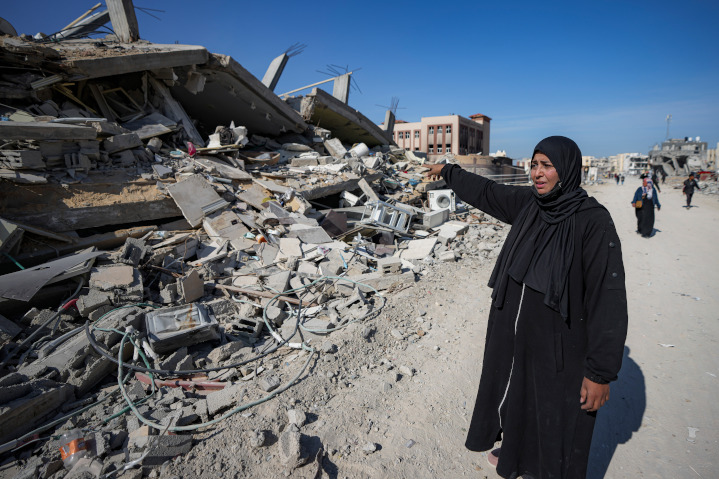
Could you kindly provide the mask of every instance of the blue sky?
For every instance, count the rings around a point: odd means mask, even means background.
[[[340,65],[358,71],[353,75],[361,91],[351,91],[349,104],[377,123],[383,122],[385,108],[395,96],[399,98],[398,119],[417,122],[422,116],[482,113],[492,118],[490,150],[504,149],[513,158],[529,157],[535,144],[546,135],[561,134],[575,139],[585,155],[604,156],[628,152],[644,153],[666,137],[666,116],[671,113],[670,137],[699,136],[715,149],[719,138],[719,1],[648,1],[622,0],[555,2],[521,1],[407,2],[277,1],[251,2],[135,0],[135,6],[165,11],[153,13],[159,20],[138,11],[141,38],[154,42],[202,45],[214,53],[229,54],[261,80],[270,61],[295,42],[307,44],[303,53],[291,59],[275,91],[281,93],[327,78],[328,65]],[[0,13],[20,33],[55,32],[65,26],[97,2],[93,0],[6,1]]]

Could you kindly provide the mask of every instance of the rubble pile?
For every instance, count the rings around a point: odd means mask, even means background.
[[[0,86],[0,218],[0,450],[4,465],[13,464],[23,477],[139,476],[194,448],[193,436],[292,388],[312,368],[325,375],[316,357],[336,352],[331,336],[354,324],[367,324],[382,311],[386,297],[416,282],[433,262],[453,262],[465,255],[493,258],[498,253],[504,226],[461,204],[442,182],[422,177],[423,158],[385,141],[372,145],[376,131],[357,133],[360,142],[308,122],[317,111],[301,116],[232,60],[196,47],[73,40],[47,45],[6,36],[0,38],[0,57],[15,69],[4,71]],[[290,470],[312,461],[298,453],[305,413],[300,409],[288,411],[288,425],[274,446],[282,464]],[[246,111],[215,115],[196,100],[204,93],[214,100],[252,96]],[[253,429],[249,443],[257,448],[270,445],[262,430]],[[364,338],[372,334],[369,325],[360,331]],[[313,91],[312,102],[323,96]]]

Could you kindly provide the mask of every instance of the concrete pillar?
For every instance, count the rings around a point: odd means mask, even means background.
[[[274,91],[275,88],[286,65],[288,61],[289,57],[286,53],[284,53],[274,59],[270,64],[261,82],[271,90]]]
[[[121,42],[136,42],[140,37],[138,24],[132,0],[107,0],[106,3],[108,9],[113,30]]]
[[[385,130],[387,139],[391,142],[393,138],[393,132],[395,124],[395,116],[392,111],[388,109],[385,116],[384,129]]]
[[[337,77],[334,81],[333,93],[333,97],[341,101],[347,105],[348,101],[350,86],[351,75],[352,74],[348,73]]]

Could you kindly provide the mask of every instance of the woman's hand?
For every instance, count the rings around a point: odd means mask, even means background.
[[[609,400],[610,392],[610,388],[609,384],[599,384],[584,377],[580,391],[580,397],[581,409],[591,412],[597,411],[601,407]]]
[[[445,164],[428,164],[430,165],[425,164],[424,167],[429,169],[425,173],[424,171],[424,175],[431,179],[439,179],[441,176],[441,171]]]

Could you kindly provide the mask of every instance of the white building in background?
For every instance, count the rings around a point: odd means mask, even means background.
[[[644,155],[637,153],[633,153],[626,157],[625,162],[627,166],[627,174],[632,175],[639,175],[645,172],[649,169],[649,159],[648,155]]]

